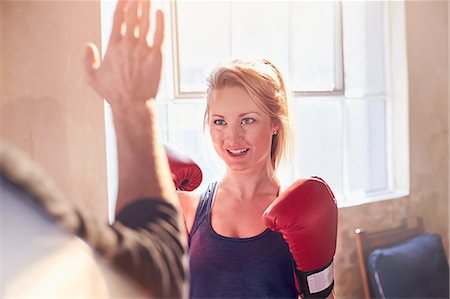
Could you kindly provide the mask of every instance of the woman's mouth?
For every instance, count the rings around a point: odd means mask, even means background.
[[[249,148],[244,148],[240,149],[228,149],[226,150],[231,156],[236,157],[244,156],[249,150]]]

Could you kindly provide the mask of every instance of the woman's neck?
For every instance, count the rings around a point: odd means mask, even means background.
[[[244,199],[250,199],[262,194],[274,194],[278,193],[280,186],[279,181],[275,174],[275,171],[271,168],[255,171],[239,172],[228,170],[225,176],[220,183],[220,188],[226,191],[232,192],[237,198]]]

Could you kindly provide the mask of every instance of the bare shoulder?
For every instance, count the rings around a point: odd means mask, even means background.
[[[196,212],[200,198],[201,194],[197,192],[196,192],[177,191],[179,192],[177,192],[181,208],[187,231],[190,232],[194,221]]]
[[[185,208],[189,209],[193,207],[195,204],[195,209],[197,208],[198,202],[200,199],[201,194],[197,192],[177,191],[178,196],[180,201],[181,206],[182,204],[182,209],[186,209]]]

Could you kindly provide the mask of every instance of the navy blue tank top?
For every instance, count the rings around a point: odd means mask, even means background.
[[[257,236],[246,238],[232,238],[219,235],[213,229],[211,223],[211,211],[217,183],[208,185],[206,192],[202,194],[189,238],[190,280],[190,298],[297,298],[297,291],[295,287],[292,257],[286,243],[280,234],[267,229]]]

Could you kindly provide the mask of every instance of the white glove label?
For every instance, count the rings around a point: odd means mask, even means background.
[[[320,292],[326,289],[333,283],[334,277],[334,260],[328,267],[321,271],[317,273],[312,274],[307,277],[307,281],[309,289],[309,290],[311,294]]]

